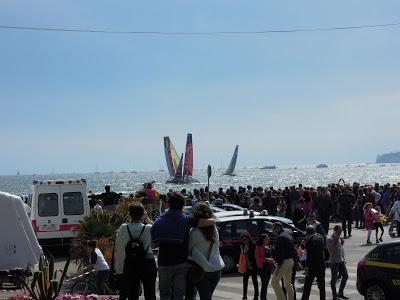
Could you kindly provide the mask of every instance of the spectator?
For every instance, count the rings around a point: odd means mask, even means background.
[[[282,289],[279,282],[283,277],[284,285],[286,291],[288,300],[294,300],[294,291],[293,286],[291,282],[292,275],[294,262],[294,244],[292,236],[287,233],[283,231],[283,225],[279,222],[275,222],[272,229],[274,234],[277,235],[277,239],[275,247],[275,255],[276,259],[277,267],[273,274],[271,281],[272,286],[277,300],[282,300],[286,299]]]
[[[384,231],[383,224],[385,216],[382,214],[380,206],[375,206],[375,208],[374,208],[377,212],[375,215],[375,222],[374,222],[376,234],[376,244],[383,241],[382,238]],[[379,238],[378,237],[378,233],[380,228],[381,230],[381,234]]]
[[[298,205],[298,206],[294,211],[292,220],[293,220],[295,226],[303,231],[306,229],[307,221],[307,216],[305,211],[303,207],[304,205],[304,199],[302,198],[300,198]]]
[[[189,244],[189,254],[194,262],[198,264],[204,271],[205,275],[197,284],[197,289],[201,300],[212,300],[212,295],[221,277],[221,270],[225,267],[219,251],[219,236],[215,225],[205,227],[199,228],[193,228],[190,233]],[[195,218],[201,219],[209,219],[213,217],[210,207],[204,203],[200,202],[194,206],[192,213]]]
[[[255,254],[255,245],[252,239],[250,234],[247,232],[242,233],[240,240],[241,240],[240,250],[242,254],[246,257],[246,272],[243,273],[243,295],[242,299],[247,299],[248,281],[250,276],[251,276],[254,288],[254,299],[258,299],[259,294],[257,276],[257,266]]]
[[[374,223],[375,217],[372,211],[372,207],[373,207],[372,203],[369,203],[369,202],[365,204],[363,209],[364,211],[365,228],[366,228],[368,232],[367,237],[367,244],[371,244],[370,237],[371,237],[371,233],[372,231],[375,227]]]
[[[103,194],[97,195],[96,194],[95,199],[101,199],[104,206],[109,206],[116,205],[118,200],[120,197],[120,195],[119,194],[112,191],[111,192],[111,187],[108,185],[106,185],[105,188],[105,192],[101,193]]]
[[[330,216],[333,210],[332,202],[330,196],[329,196],[325,187],[323,187],[320,192],[316,199],[314,206],[314,208],[317,214],[318,220],[322,225],[326,234],[327,234],[329,230],[329,226]]]
[[[320,299],[325,300],[325,258],[324,254],[325,242],[323,237],[315,231],[315,226],[309,225],[306,229],[306,238],[305,247],[307,255],[305,263],[305,281],[304,288],[302,296],[302,300],[305,300],[309,299],[312,284],[315,278],[317,278],[318,287],[320,292]]]
[[[255,255],[258,271],[261,281],[261,285],[260,300],[267,300],[267,291],[268,285],[270,278],[275,266],[274,261],[272,257],[272,250],[269,244],[269,239],[268,235],[260,235],[255,251]]]
[[[92,240],[87,242],[87,250],[90,255],[90,263],[93,267],[96,273],[96,289],[97,293],[101,295],[105,294],[105,291],[104,286],[109,274],[109,267],[101,251],[97,247],[97,242],[96,240]]]
[[[185,203],[185,198],[178,192],[173,192],[168,194],[167,198],[168,204],[168,209],[155,222],[151,230],[151,235],[155,246],[159,246],[158,264],[159,278],[160,300],[171,300],[171,293],[175,299],[180,300],[184,298],[185,294],[186,285],[188,246],[188,238],[190,229],[197,226],[200,227],[215,225],[215,220],[199,220],[189,217],[181,211]]]
[[[344,252],[343,246],[344,242],[343,238],[341,237],[342,229],[340,225],[336,225],[331,236],[327,238],[327,246],[329,253],[329,263],[331,271],[331,285],[333,300],[337,300],[339,298],[344,299],[348,299],[348,297],[344,296],[344,290],[348,277],[347,268],[346,268]],[[341,278],[342,277],[339,289],[339,293],[337,293],[336,288],[336,283],[338,278],[338,274],[341,274]]]
[[[392,207],[391,212],[390,210],[390,215],[396,223],[397,227],[397,236],[400,237],[400,197],[398,198],[397,198]],[[398,186],[398,191],[400,188],[400,186]]]
[[[144,292],[144,296],[146,300],[156,300],[155,285],[157,274],[157,269],[154,256],[151,247],[151,224],[144,225],[143,222],[151,223],[145,211],[144,206],[140,203],[136,202],[131,204],[129,207],[129,212],[132,222],[129,224],[123,224],[119,229],[116,237],[115,246],[115,262],[116,274],[124,274],[120,277],[126,289],[121,289],[120,293],[127,293],[128,299],[131,300],[137,300],[139,297],[140,283],[142,283]],[[141,242],[144,252],[143,257],[131,264],[127,260],[127,245],[130,240],[137,240]],[[120,299],[125,298],[124,294]]]
[[[351,237],[352,221],[353,216],[352,214],[355,203],[355,198],[353,194],[351,192],[350,187],[345,186],[343,193],[339,195],[339,214],[341,219],[343,231],[344,231],[344,238]]]

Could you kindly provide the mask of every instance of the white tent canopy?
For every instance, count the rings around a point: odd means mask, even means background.
[[[40,255],[43,253],[35,235],[28,216],[24,207],[24,203],[20,197],[6,193],[0,192],[0,269],[4,270],[9,269],[21,268],[24,269],[32,268],[39,263]]]

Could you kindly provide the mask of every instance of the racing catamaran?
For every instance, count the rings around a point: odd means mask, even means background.
[[[182,184],[186,184],[195,182],[199,182],[192,178],[193,172],[193,149],[192,134],[188,133],[187,138],[185,156],[181,155],[180,160],[174,149],[168,136],[164,138],[164,144],[165,152],[167,163],[168,168],[171,179],[167,181],[167,183]],[[171,161],[174,156],[178,160]],[[171,152],[175,151],[175,155]],[[171,170],[169,169],[171,165]]]

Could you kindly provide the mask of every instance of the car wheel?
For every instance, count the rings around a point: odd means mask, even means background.
[[[222,254],[222,258],[224,262],[225,266],[223,270],[223,272],[228,273],[233,271],[235,267],[235,261],[232,255],[228,254],[224,254],[223,256]]]
[[[388,299],[388,296],[386,290],[381,284],[373,282],[371,282],[367,287],[365,291],[365,299],[368,300],[383,300]]]

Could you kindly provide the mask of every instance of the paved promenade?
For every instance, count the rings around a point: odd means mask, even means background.
[[[353,229],[351,238],[345,240],[344,246],[347,263],[347,267],[349,278],[344,292],[346,296],[353,300],[358,300],[365,299],[358,292],[356,288],[357,270],[358,261],[369,251],[375,246],[374,244],[370,245],[365,245],[367,232],[365,230]],[[241,299],[242,293],[242,277],[238,275],[223,276],[212,299]],[[296,293],[296,299],[301,299],[304,282],[304,277],[303,272],[297,272],[295,285]],[[327,299],[332,299],[332,295],[330,285],[330,269],[327,267],[325,280],[326,284],[326,293]],[[312,289],[310,299],[319,299],[319,291],[315,281]],[[267,298],[270,299],[276,299],[271,286],[269,284]],[[254,291],[252,288],[251,278],[249,281],[249,286],[248,299],[252,299]],[[385,227],[384,241],[392,240],[387,234],[388,227]],[[331,223],[331,229],[328,235],[332,234],[333,225]],[[337,285],[337,290],[339,287],[339,282]]]
[[[360,300],[364,298],[358,293],[356,288],[357,266],[358,261],[369,251],[375,246],[374,244],[370,245],[365,245],[367,232],[365,230],[353,229],[352,233],[352,237],[346,240],[344,246],[347,263],[347,268],[349,276],[345,290],[345,295],[354,300]],[[239,274],[229,274],[223,276],[218,285],[214,295],[213,299],[217,300],[228,299],[242,299],[242,276]],[[304,276],[302,272],[298,272],[296,278],[295,286],[296,292],[296,299],[301,299],[302,292],[304,281]],[[327,299],[332,299],[330,284],[330,269],[326,268],[326,291]],[[319,299],[319,291],[315,282],[312,288],[310,299]],[[248,299],[253,299],[254,291],[252,287],[252,283],[250,278],[249,282]],[[276,299],[272,288],[269,284],[267,298],[270,299]],[[392,240],[387,233],[388,227],[385,227],[384,241]],[[59,259],[58,265],[61,268],[64,259]],[[335,224],[331,224],[330,234],[332,233],[332,229]],[[70,271],[74,271],[74,266],[72,263]],[[340,287],[338,282],[337,289]],[[144,299],[144,297],[140,297],[140,299]]]

